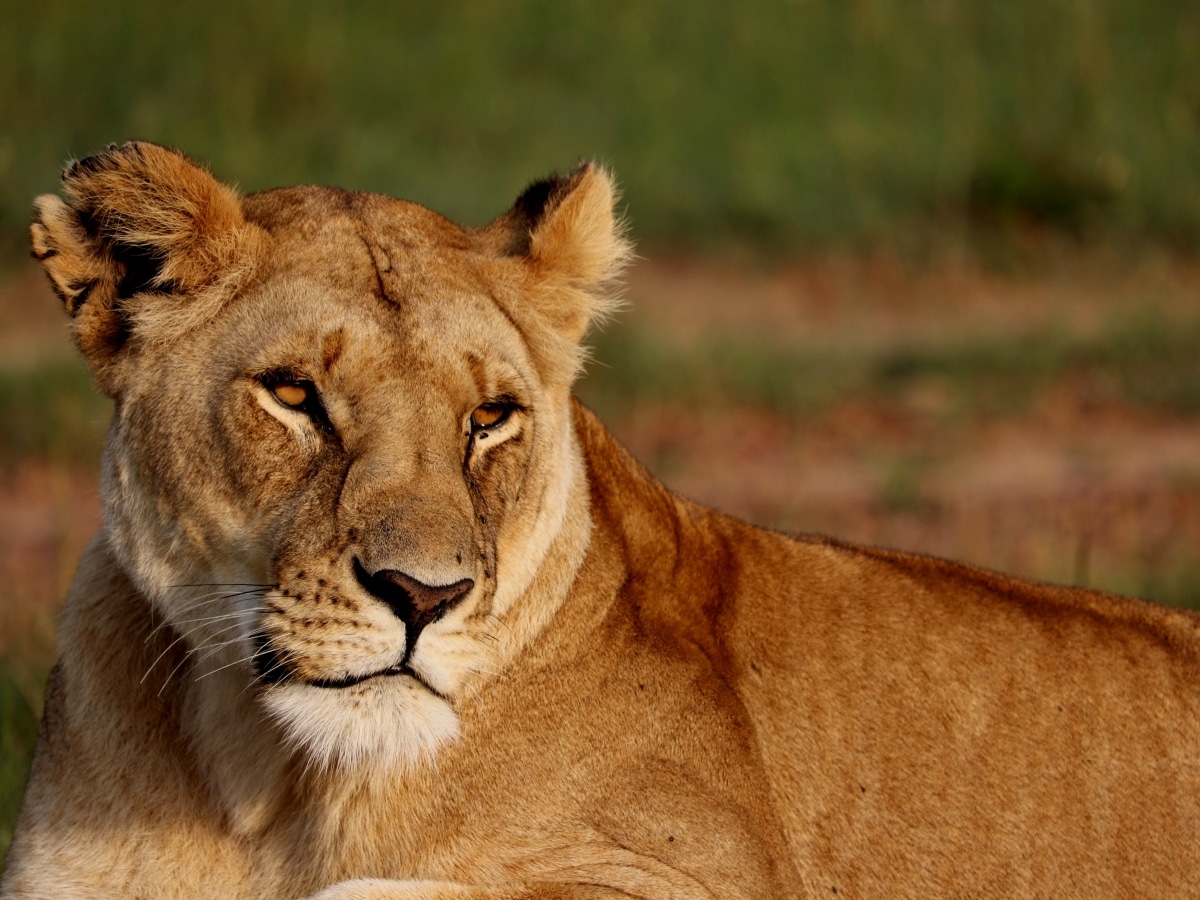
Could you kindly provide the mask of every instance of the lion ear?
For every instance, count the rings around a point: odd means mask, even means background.
[[[583,163],[569,176],[555,175],[529,185],[509,211],[487,228],[500,238],[505,255],[522,257],[536,282],[543,282],[537,301],[540,310],[570,341],[580,341],[591,322],[610,313],[617,304],[612,288],[633,253],[614,210],[617,194],[611,175],[594,163]]]
[[[612,313],[619,304],[616,282],[633,253],[614,208],[617,194],[611,175],[594,163],[583,163],[569,176],[553,176],[528,186],[509,211],[489,225],[483,233],[503,255],[520,259],[526,271],[522,302],[548,330],[549,334],[529,335],[551,361],[550,365],[574,378],[582,356],[578,345],[590,325]]]
[[[115,389],[116,363],[131,339],[154,343],[171,341],[212,316],[257,265],[267,239],[264,232],[244,220],[237,192],[179,153],[150,143],[132,142],[70,165],[63,174],[65,201],[49,194],[35,200],[36,215],[31,231],[34,256],[40,260],[72,319],[73,336],[103,389]]]

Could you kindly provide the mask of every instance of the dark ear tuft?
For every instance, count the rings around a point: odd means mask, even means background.
[[[96,175],[108,169],[115,168],[114,163],[121,155],[141,155],[138,149],[138,142],[128,142],[122,145],[110,142],[102,153],[92,155],[81,160],[70,160],[61,175],[61,180],[65,183],[92,175]]]
[[[548,177],[531,183],[520,195],[507,215],[511,241],[505,249],[509,255],[526,255],[529,251],[532,234],[541,218],[550,210],[554,208],[569,191],[572,178],[553,173]]]
[[[110,250],[113,259],[122,266],[124,271],[116,287],[117,298],[121,300],[131,298],[136,294],[148,291],[167,294],[174,293],[176,287],[172,283],[161,279],[161,273],[165,260],[162,254],[153,247],[133,244],[113,244]]]

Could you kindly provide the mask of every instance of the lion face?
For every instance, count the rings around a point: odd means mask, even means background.
[[[403,720],[399,735],[418,735],[422,745],[453,732],[450,702],[473,674],[495,668],[499,538],[527,544],[531,530],[517,508],[522,488],[547,489],[553,471],[543,460],[560,453],[564,398],[544,386],[517,331],[478,285],[421,283],[394,302],[378,284],[366,258],[357,284],[311,275],[272,274],[185,342],[147,355],[157,384],[123,402],[109,464],[110,482],[123,487],[110,500],[113,529],[167,618],[194,633],[193,644],[204,652],[233,640],[211,663],[251,662],[269,708],[294,730],[320,714],[324,756],[362,742],[363,719],[354,710],[390,709]],[[220,596],[193,607],[195,583]],[[150,546],[144,535],[171,536],[172,549]],[[210,470],[198,485],[195,468],[202,458]],[[187,395],[198,390],[203,406],[197,411]],[[192,408],[186,423],[176,410]]]
[[[234,672],[293,741],[322,765],[370,758],[405,763],[456,734],[455,701],[505,665],[546,615],[553,598],[537,582],[550,557],[574,558],[586,542],[587,520],[570,512],[583,494],[581,466],[569,425],[569,387],[578,363],[577,341],[604,301],[597,290],[627,251],[613,229],[611,184],[594,167],[529,189],[513,210],[483,230],[462,229],[411,203],[317,188],[279,190],[242,199],[174,152],[136,143],[74,166],[65,177],[70,205],[43,197],[34,243],[73,316],[77,341],[117,406],[105,459],[106,530],[111,546],[140,589],[188,647],[193,678]],[[598,257],[596,234],[610,236]]]

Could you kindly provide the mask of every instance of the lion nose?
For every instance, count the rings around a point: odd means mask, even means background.
[[[374,596],[383,601],[406,626],[407,632],[406,660],[412,653],[420,632],[428,625],[436,621],[468,594],[474,585],[473,579],[465,578],[448,585],[438,586],[428,585],[399,570],[382,569],[370,574],[356,558],[354,565],[356,577],[362,586]]]

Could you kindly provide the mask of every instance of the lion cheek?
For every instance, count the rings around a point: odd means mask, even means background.
[[[263,584],[269,570],[267,551],[260,534],[271,531],[269,524],[252,519],[241,506],[217,492],[196,493],[162,487],[179,479],[156,479],[151,483],[136,474],[146,469],[136,459],[110,449],[105,458],[106,529],[110,547],[142,591],[171,619],[174,608],[187,600],[188,585],[214,586]]]

